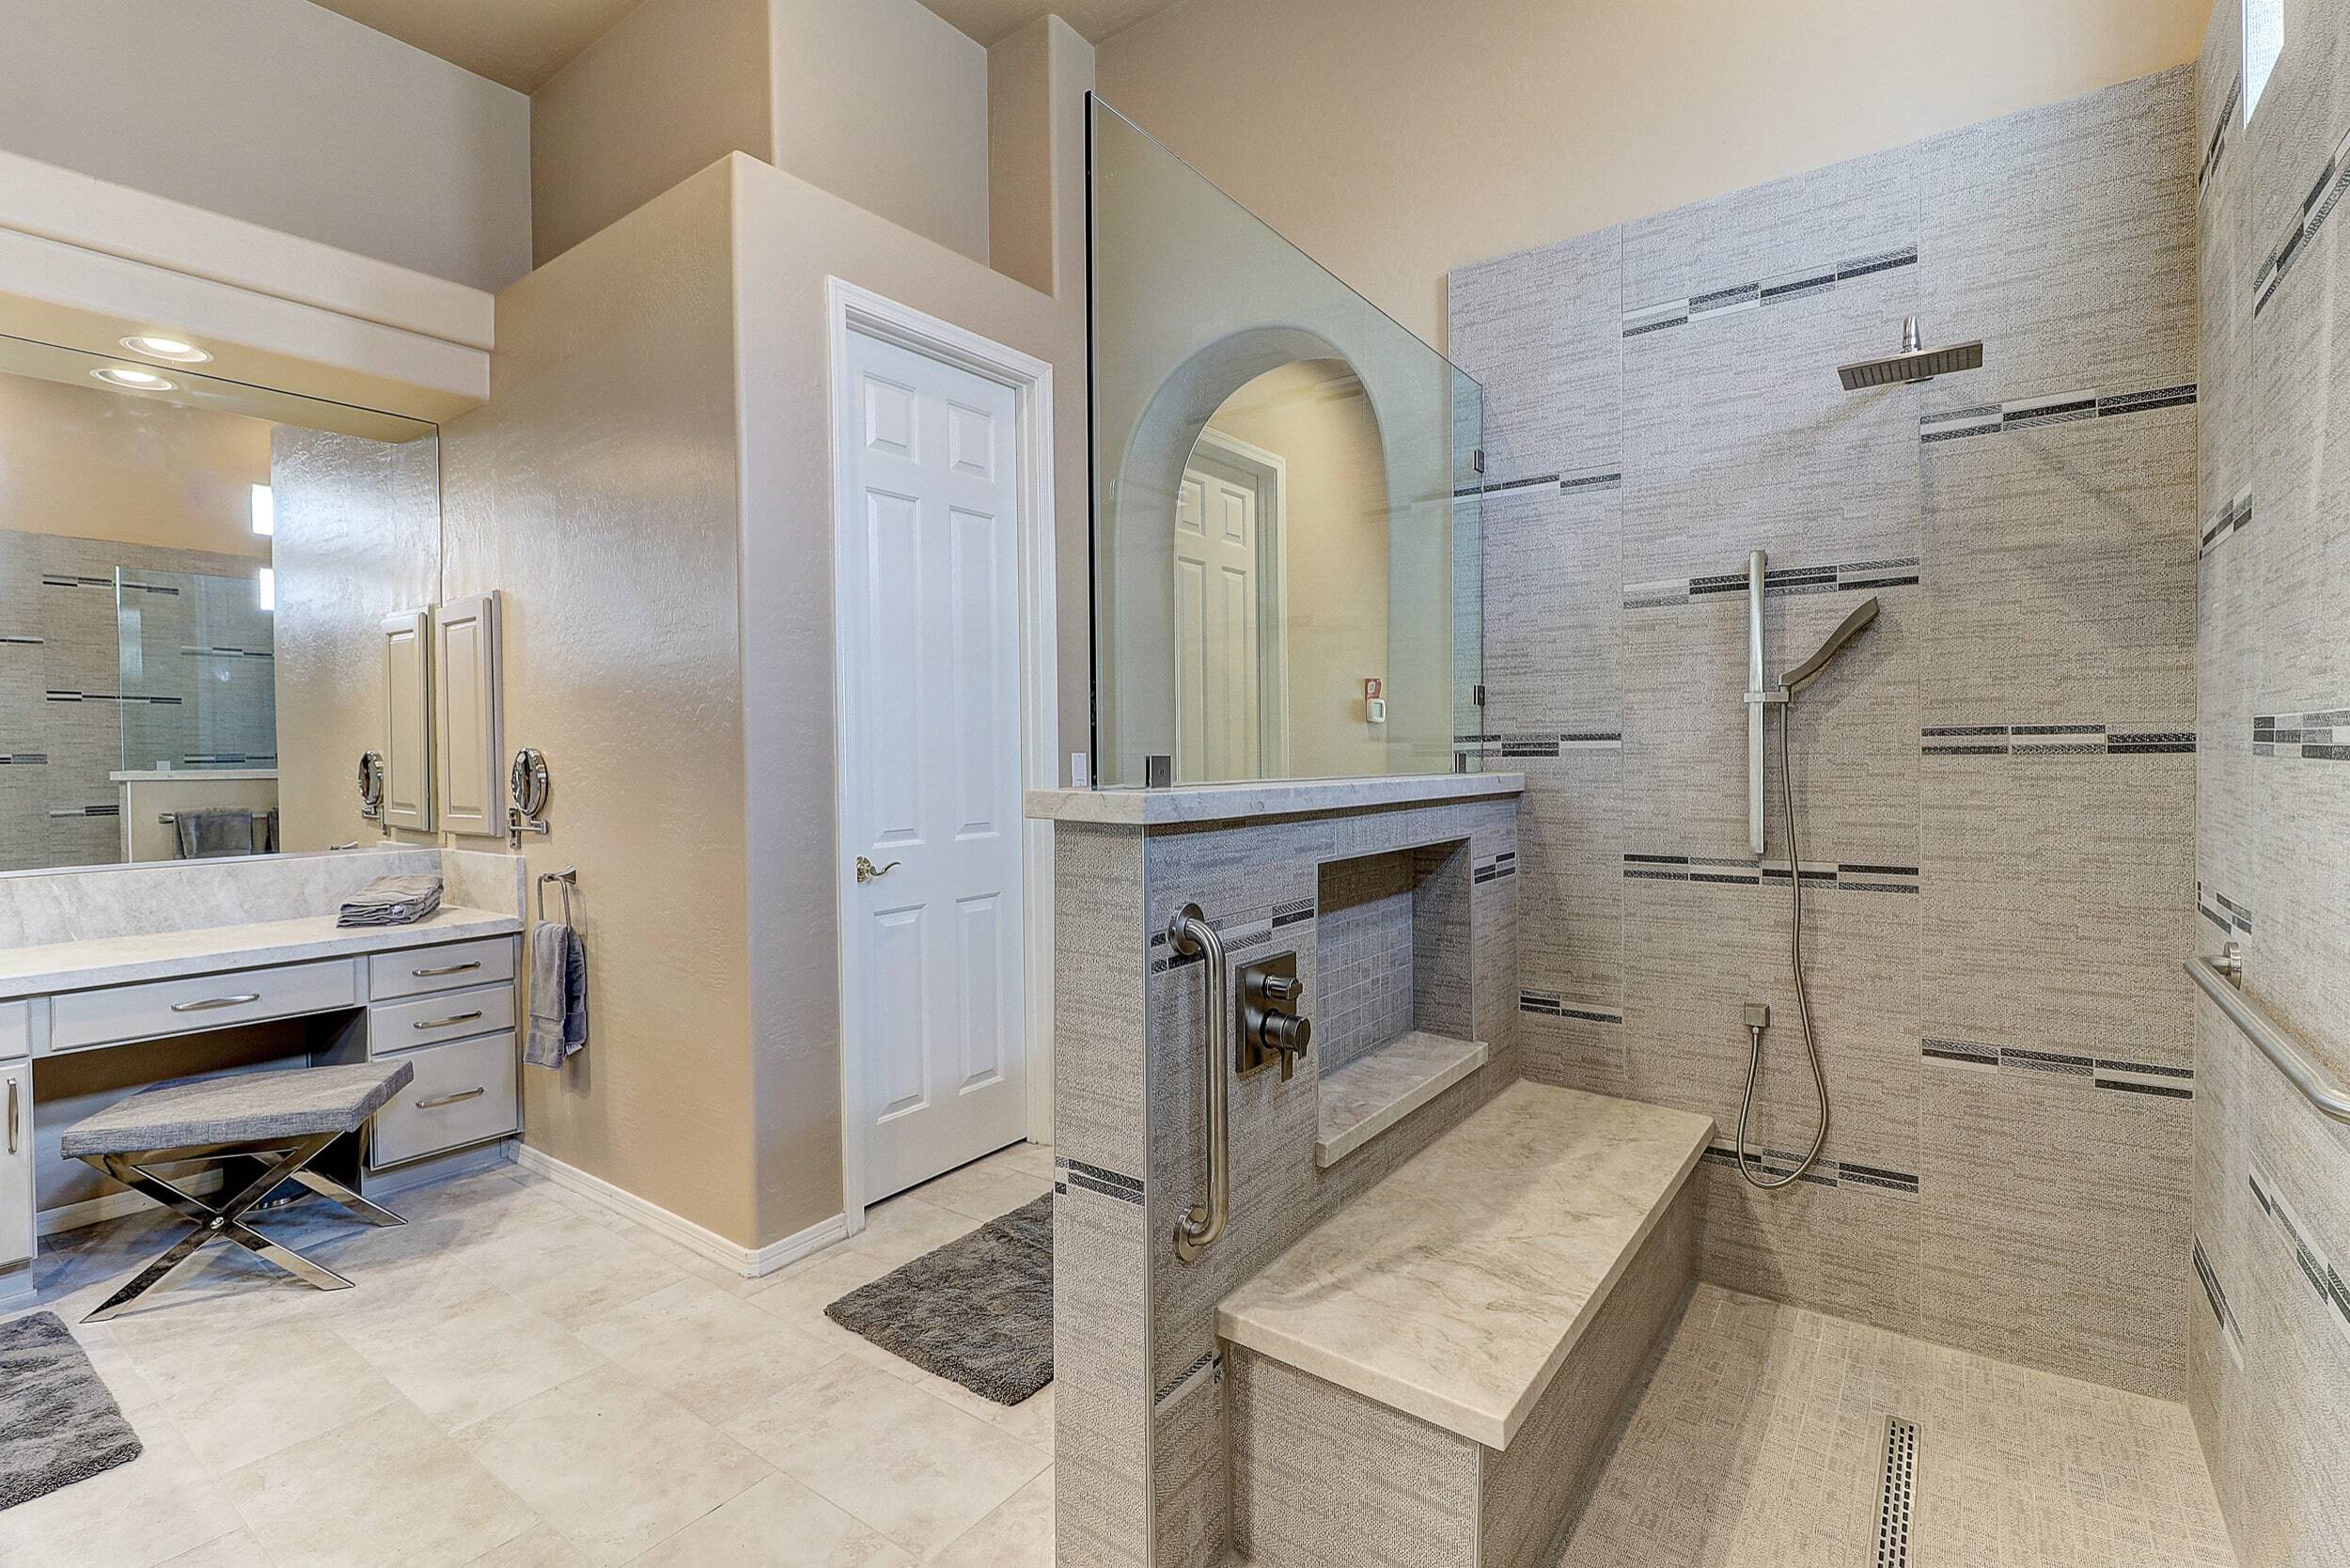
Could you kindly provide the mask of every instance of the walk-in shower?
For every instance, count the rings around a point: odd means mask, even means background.
[[[1791,972],[1800,1027],[1819,1105],[1817,1128],[1808,1151],[1792,1169],[1775,1179],[1757,1174],[1748,1162],[1747,1129],[1760,1076],[1763,1037],[1769,1026],[1769,1008],[1759,1001],[1747,1004],[1745,1018],[1749,1036],[1749,1055],[1733,1150],[1740,1173],[1751,1185],[1772,1191],[1798,1180],[1815,1163],[1827,1137],[1830,1097],[1809,1011],[1802,947],[1801,861],[1794,790],[1793,699],[1822,676],[1830,663],[1878,618],[1879,601],[1872,595],[1851,612],[1810,656],[1788,671],[1777,688],[1765,687],[1765,607],[1767,557],[1759,549],[1750,554],[1748,565],[1748,687],[1747,692],[1750,848],[1759,856],[1764,852],[1765,709],[1780,709],[1781,777],[1791,903]]]

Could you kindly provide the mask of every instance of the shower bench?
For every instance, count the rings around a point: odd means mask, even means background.
[[[1532,1568],[1546,1559],[1653,1344],[1674,1318],[1693,1283],[1697,1192],[1688,1180],[1714,1130],[1703,1115],[1520,1081],[1307,1235],[1220,1305],[1217,1332],[1230,1343],[1234,1540],[1259,1568],[1308,1568],[1337,1563],[1418,1568]]]

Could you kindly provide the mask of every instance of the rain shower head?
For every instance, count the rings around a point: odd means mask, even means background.
[[[1929,380],[1940,375],[1982,368],[1984,345],[1981,340],[1932,350],[1923,348],[1916,318],[1904,321],[1903,350],[1894,355],[1841,366],[1838,371],[1844,390],[1853,391]]]
[[[1820,676],[1838,654],[1856,636],[1875,620],[1879,612],[1879,601],[1872,596],[1856,607],[1836,629],[1823,645],[1808,659],[1786,674],[1782,688],[1790,698],[1801,691]]]

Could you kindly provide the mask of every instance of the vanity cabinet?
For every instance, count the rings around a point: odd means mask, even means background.
[[[12,1061],[0,1061],[0,1268],[26,1262],[34,1256],[36,1222],[32,1121],[32,1080],[30,1058],[22,1057]]]

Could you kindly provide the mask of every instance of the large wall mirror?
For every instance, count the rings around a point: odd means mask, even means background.
[[[359,758],[385,748],[389,671],[384,623],[439,601],[441,549],[437,430],[428,423],[228,382],[154,352],[118,358],[0,337],[0,872],[312,851],[401,835],[381,813],[367,817],[353,776]]]

